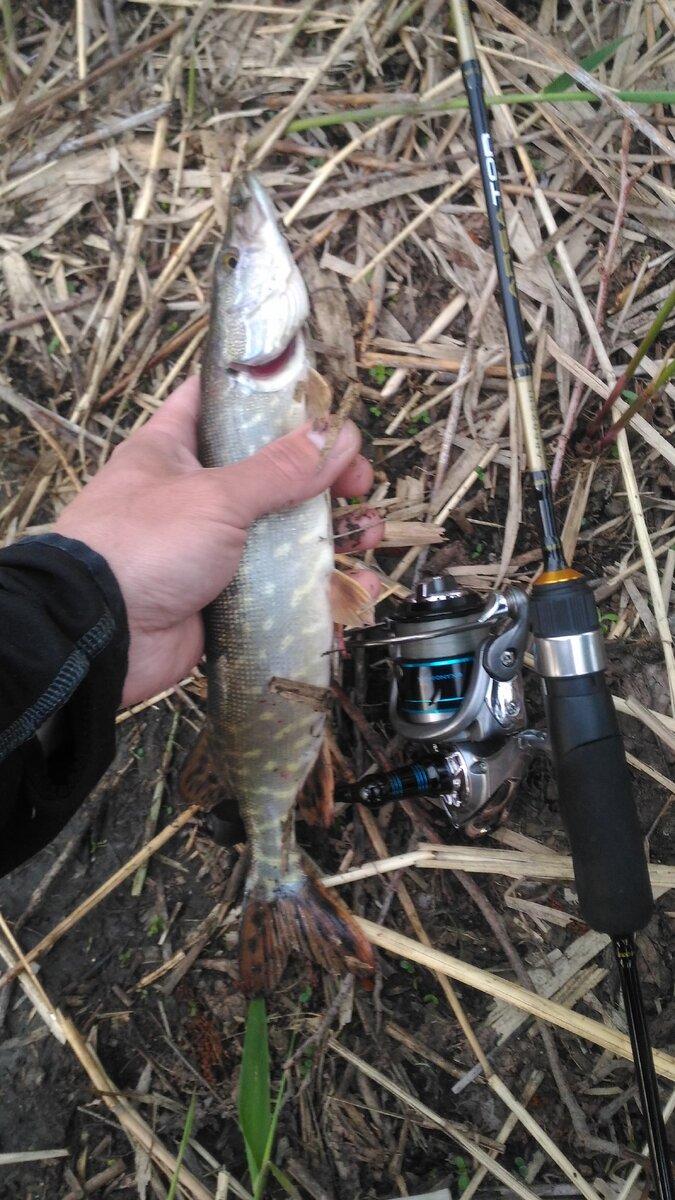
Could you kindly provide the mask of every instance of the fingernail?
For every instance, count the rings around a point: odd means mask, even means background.
[[[343,456],[352,450],[352,434],[347,424],[343,424],[336,433],[336,423],[332,418],[316,420],[307,432],[307,436],[311,443],[321,451],[327,450],[326,458],[332,460]]]
[[[327,439],[327,434],[317,429],[311,428],[307,431],[307,438],[319,451],[323,451],[326,445]]]

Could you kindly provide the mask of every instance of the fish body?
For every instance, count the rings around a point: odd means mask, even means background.
[[[240,954],[242,985],[248,994],[270,991],[276,984],[291,949],[297,949],[336,969],[346,955],[372,962],[369,947],[343,905],[308,877],[295,841],[293,806],[321,751],[325,715],[287,693],[270,690],[270,679],[279,677],[320,688],[328,686],[333,629],[330,600],[333,553],[329,497],[326,493],[290,509],[260,518],[250,528],[235,579],[205,611],[208,700],[207,721],[211,761],[221,784],[237,803],[248,835],[252,859],[243,908]],[[311,371],[302,328],[310,309],[304,282],[280,231],[270,199],[254,176],[240,182],[215,270],[210,328],[203,362],[199,457],[207,468],[239,462],[308,421],[308,383]]]

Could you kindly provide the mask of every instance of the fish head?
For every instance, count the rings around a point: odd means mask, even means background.
[[[309,313],[309,303],[305,284],[279,226],[271,200],[255,176],[247,175],[233,185],[225,237],[216,257],[213,287],[212,324],[221,339],[224,360],[235,368],[259,370],[272,369],[277,361],[288,354]]]

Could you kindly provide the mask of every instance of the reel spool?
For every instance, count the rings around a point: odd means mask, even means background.
[[[524,591],[511,587],[484,603],[478,593],[459,584],[452,575],[435,577],[418,585],[414,598],[392,622],[393,635],[387,640],[392,658],[393,676],[389,709],[393,727],[409,741],[442,742],[462,740],[482,741],[514,732],[524,726],[525,708],[520,670],[528,632],[528,604]]]
[[[484,639],[484,631],[473,621],[484,607],[477,594],[456,584],[453,577],[436,577],[418,586],[415,598],[393,623],[395,634],[403,640],[392,644],[392,662],[396,686],[392,692],[391,711],[393,721],[401,720],[414,725],[435,726],[458,713],[465,698],[475,661],[476,652]]]

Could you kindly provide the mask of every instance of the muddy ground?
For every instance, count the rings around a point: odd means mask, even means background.
[[[190,825],[153,858],[142,896],[133,899],[127,880],[45,956],[39,974],[50,997],[94,1041],[98,1054],[116,1085],[134,1099],[167,1145],[179,1145],[189,1097],[198,1096],[193,1135],[213,1157],[242,1180],[246,1162],[236,1119],[236,1089],[246,1004],[237,987],[235,926],[209,940],[201,956],[177,984],[171,976],[139,991],[139,981],[181,947],[224,890],[240,852],[217,847],[199,825]],[[411,1195],[448,1186],[455,1197],[463,1176],[462,1156],[448,1139],[412,1118],[333,1054],[309,1049],[292,1072],[290,1093],[282,1115],[276,1160],[299,1186],[299,1196],[394,1198],[402,1176]],[[139,1167],[128,1141],[108,1114],[67,1047],[57,1045],[14,984],[4,1016],[0,1061],[6,1102],[0,1110],[0,1152],[31,1150],[67,1151],[63,1157],[1,1170],[0,1197],[30,1200],[79,1195],[137,1197]],[[0,884],[2,911],[13,924],[58,857],[68,858],[19,935],[27,950],[142,846],[144,826],[172,717],[163,705],[124,725],[117,760],[103,786],[53,845]],[[488,1138],[498,1136],[501,1111],[481,1078],[454,1096],[451,1087],[474,1062],[432,975],[417,966],[380,955],[381,978],[374,996],[358,990],[343,1003],[345,1045],[368,1061],[391,1071],[434,1111]],[[567,1034],[555,1033],[563,1070],[594,1135],[617,1137],[627,1158],[640,1142],[641,1128],[630,1068]],[[502,972],[504,959],[487,924],[450,872],[411,873],[405,878],[434,945],[477,965]],[[612,1160],[582,1146],[556,1090],[540,1040],[527,1025],[494,1054],[493,1064],[518,1097],[536,1068],[545,1074],[535,1098],[534,1113],[590,1179],[611,1178]],[[294,1039],[296,1047],[312,1033],[336,994],[336,982],[296,962],[269,1006],[274,1065],[279,1072]],[[670,905],[666,896],[640,941],[644,982],[655,1044],[666,1050],[675,1046],[674,970]],[[566,850],[547,762],[536,760],[513,808],[509,828],[561,851]],[[584,931],[579,923],[540,935],[504,905],[505,881],[496,877],[481,885],[529,966]],[[346,810],[327,839],[302,826],[303,842],[326,873],[336,870],[348,850],[360,861],[373,856],[358,818]],[[386,880],[355,885],[350,898],[354,909],[376,920],[385,903],[388,924],[407,928]],[[624,1026],[610,948],[596,958],[608,975],[583,1010]],[[392,854],[416,841],[408,818],[389,807],[379,817]],[[462,1002],[487,1049],[494,1040],[483,1024],[492,1006],[488,998],[460,987]],[[524,1175],[537,1151],[526,1134],[511,1136],[505,1164]],[[675,818],[670,811],[660,822],[652,846],[652,861],[671,860]],[[637,786],[641,820],[648,828],[663,806],[655,789]],[[526,894],[549,905],[567,907],[567,888],[542,884]],[[420,814],[449,842],[458,839],[428,802],[420,801]],[[176,811],[176,768],[171,767],[160,824],[168,822]],[[185,1162],[211,1187],[215,1173],[190,1149]],[[193,735],[192,715],[180,724],[175,764]],[[626,721],[628,749],[645,754],[644,737]],[[560,1176],[544,1168],[537,1181],[545,1196]],[[425,1060],[424,1046],[445,1060],[444,1067]],[[652,746],[650,756],[659,770],[669,766]],[[403,1048],[405,1030],[422,1045]],[[108,1172],[114,1180],[86,1187]]]

